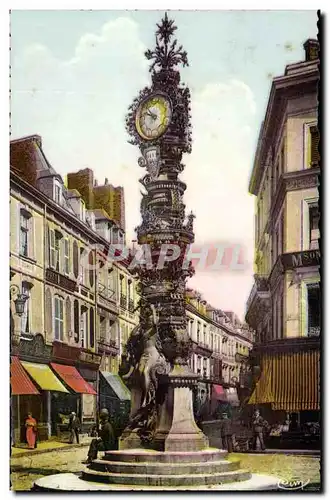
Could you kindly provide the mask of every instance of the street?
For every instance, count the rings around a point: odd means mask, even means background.
[[[83,466],[82,461],[87,457],[88,445],[78,448],[62,449],[41,454],[17,457],[11,459],[11,489],[15,491],[29,491],[33,485],[34,481],[39,478],[48,475],[66,472],[80,472]]]
[[[33,485],[34,481],[43,476],[65,472],[80,472],[83,467],[82,462],[86,457],[88,445],[80,448],[56,450],[34,456],[20,457],[11,459],[11,489],[15,491],[29,491]],[[241,454],[233,453],[228,457],[234,460],[241,459],[241,467],[255,473],[264,474],[271,474],[284,480],[301,479],[308,479],[311,484],[316,484],[320,482],[320,463],[319,459],[314,457],[292,456],[280,454],[267,455]]]

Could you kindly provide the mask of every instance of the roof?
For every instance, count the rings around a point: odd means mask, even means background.
[[[284,75],[275,77],[272,82],[264,120],[261,125],[253,166],[249,182],[249,193],[257,195],[260,182],[262,175],[262,167],[266,160],[266,156],[271,145],[274,132],[280,123],[279,117],[283,110],[282,104],[295,89],[302,85],[312,84],[315,85],[319,79],[318,59],[308,61],[304,61],[292,64],[286,66]]]

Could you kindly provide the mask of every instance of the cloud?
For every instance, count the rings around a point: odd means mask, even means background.
[[[134,238],[134,228],[140,221],[140,186],[138,181],[143,172],[137,164],[138,150],[127,143],[125,128],[125,115],[130,104],[140,89],[149,84],[148,63],[144,56],[145,47],[140,38],[139,25],[128,18],[120,17],[104,24],[98,33],[86,33],[77,42],[73,57],[63,60],[56,58],[47,47],[39,44],[29,45],[23,52],[14,54],[12,62],[12,130],[13,138],[37,132],[42,136],[45,153],[54,167],[61,174],[87,167],[92,168],[100,183],[107,177],[115,185],[123,185],[125,189],[126,217],[128,240]],[[253,200],[247,193],[247,180],[251,165],[254,145],[251,141],[256,109],[254,95],[246,83],[236,78],[220,81],[212,81],[192,93],[193,151],[183,159],[186,169],[182,176],[188,185],[185,197],[187,206],[194,211],[197,217],[195,222],[196,242],[219,240],[245,244],[251,256],[253,227]],[[250,285],[249,271],[241,274],[212,277],[195,276],[201,289],[215,306],[232,309],[241,315]],[[233,278],[241,291],[229,300],[227,287]]]

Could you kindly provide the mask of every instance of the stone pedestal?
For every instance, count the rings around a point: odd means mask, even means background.
[[[192,373],[187,366],[175,365],[171,373],[160,380],[160,386],[159,390],[165,392],[165,398],[160,408],[158,422],[154,442],[154,448],[160,451],[199,451],[208,448],[208,439],[198,427],[195,422],[193,412],[192,389],[197,383],[198,376]]]

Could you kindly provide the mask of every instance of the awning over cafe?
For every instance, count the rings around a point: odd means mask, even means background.
[[[38,390],[33,383],[25,371],[19,360],[19,358],[14,355],[11,359],[10,372],[11,394],[14,395],[36,395],[40,394]]]
[[[233,406],[239,406],[239,400],[236,388],[231,387],[227,389],[226,390],[227,401]]]
[[[227,397],[226,393],[224,389],[221,385],[215,384],[212,387],[212,399],[218,401],[227,401]]]
[[[261,376],[249,401],[249,404],[261,404],[270,403],[273,410],[284,410],[288,412],[292,412],[308,410],[319,410],[320,406],[319,397],[320,362],[318,349],[309,352],[283,353],[276,355],[266,355],[263,360],[262,371]]]
[[[129,401],[131,398],[130,392],[125,385],[121,379],[120,376],[113,374],[109,372],[101,371],[101,374],[118,398],[123,401]]]
[[[64,382],[73,390],[77,393],[85,394],[89,394],[96,395],[96,392],[92,386],[85,380],[74,366],[71,366],[54,363],[51,363],[51,366]]]
[[[29,374],[42,390],[53,391],[59,392],[70,393],[69,392],[60,381],[52,371],[48,365],[28,362],[22,362],[23,367]]]

